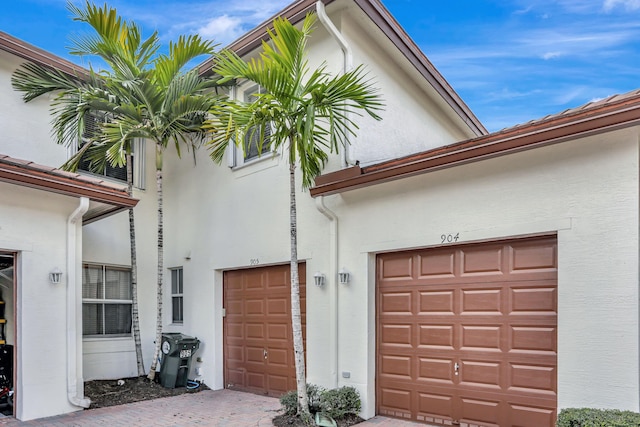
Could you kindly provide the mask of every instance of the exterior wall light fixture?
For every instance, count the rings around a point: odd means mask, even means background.
[[[49,274],[49,279],[51,284],[59,284],[61,281],[63,272],[58,268],[56,266]]]
[[[321,287],[324,285],[325,281],[325,275],[319,272],[316,272],[313,277],[314,277],[314,282],[316,286]]]
[[[342,268],[338,273],[338,275],[339,283],[344,285],[349,283],[350,279],[350,273],[344,268]]]

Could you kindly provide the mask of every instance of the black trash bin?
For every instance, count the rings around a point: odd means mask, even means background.
[[[199,347],[200,341],[196,338],[184,335],[180,333],[163,333],[161,346],[162,356],[161,367],[159,375],[161,386],[169,388],[183,387],[187,385],[187,379],[189,372],[193,355]]]

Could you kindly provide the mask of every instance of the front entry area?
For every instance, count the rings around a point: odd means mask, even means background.
[[[438,425],[497,427],[515,426],[528,427],[551,427],[555,425],[557,402],[557,245],[555,236],[382,254],[377,257],[377,357],[376,406],[378,414]]]
[[[225,311],[224,326],[224,372],[225,388],[279,397],[287,391],[296,389],[296,382],[291,321],[290,265],[281,265],[223,272],[223,304]],[[305,264],[299,264],[299,271],[303,336],[305,331],[306,283],[306,271]]]

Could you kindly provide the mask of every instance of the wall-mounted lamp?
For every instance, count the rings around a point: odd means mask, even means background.
[[[56,266],[49,274],[49,279],[51,284],[59,284],[61,281],[63,272],[58,268]]]
[[[321,287],[324,285],[325,281],[325,275],[319,272],[316,272],[313,277],[314,277],[314,281],[316,286]]]
[[[348,284],[350,280],[350,273],[344,268],[342,268],[338,273],[338,275],[339,283],[345,285],[343,284]]]

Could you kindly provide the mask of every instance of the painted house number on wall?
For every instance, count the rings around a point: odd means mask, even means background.
[[[441,243],[449,243],[458,242],[459,238],[459,233],[455,233],[457,234],[443,234],[440,236],[441,240]]]
[[[250,265],[257,265],[261,262],[258,261],[260,260],[256,258],[254,259],[250,259]]]

